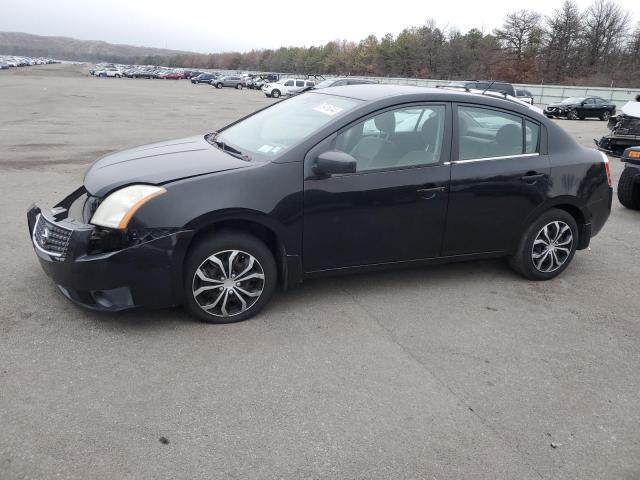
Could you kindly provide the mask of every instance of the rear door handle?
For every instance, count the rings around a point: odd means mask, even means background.
[[[531,173],[521,177],[521,181],[527,182],[528,183],[532,183],[532,184],[546,176],[546,174],[542,173]]]
[[[433,187],[421,188],[417,189],[417,193],[423,198],[429,200],[429,199],[433,199],[438,193],[444,192],[446,191],[446,187],[442,186],[438,187]]]

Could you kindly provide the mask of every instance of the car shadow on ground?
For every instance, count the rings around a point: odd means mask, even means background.
[[[340,296],[374,295],[380,292],[390,293],[419,288],[427,295],[435,290],[450,289],[461,291],[494,280],[496,284],[515,281],[525,283],[531,283],[513,272],[503,259],[496,259],[423,266],[412,266],[371,272],[347,274],[306,280],[301,286],[285,291],[278,289],[269,303],[253,320],[273,321],[294,314],[300,307],[310,304],[320,304],[328,298]],[[172,330],[187,325],[208,325],[191,317],[181,306],[159,309],[139,308],[117,312],[107,312],[88,310],[62,297],[55,286],[50,285],[51,290],[72,316],[78,316],[93,327],[121,330],[144,331]]]

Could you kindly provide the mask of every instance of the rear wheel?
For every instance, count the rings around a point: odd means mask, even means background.
[[[541,215],[536,221],[531,224],[524,234],[514,255],[509,258],[509,263],[514,270],[530,280],[546,280],[554,278],[567,268],[575,253],[578,241],[578,230],[576,222],[570,214],[562,210],[552,209]]]
[[[211,235],[198,242],[190,251],[186,261],[184,288],[186,309],[190,314],[203,321],[213,323],[230,323],[247,319],[255,315],[266,305],[273,294],[277,283],[277,269],[273,255],[263,242],[252,236],[238,232],[227,231]]]
[[[635,168],[625,168],[622,172],[619,180],[617,193],[620,203],[627,208],[635,210],[640,210],[640,174],[636,173]]]

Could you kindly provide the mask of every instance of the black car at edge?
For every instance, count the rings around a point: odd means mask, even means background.
[[[29,231],[39,262],[64,295],[87,308],[105,310],[182,305],[197,318],[212,322],[238,321],[256,314],[268,301],[278,284],[285,289],[312,277],[400,266],[429,264],[481,258],[506,257],[514,269],[531,280],[552,279],[566,268],[577,250],[588,248],[591,238],[601,230],[610,214],[612,191],[606,155],[578,145],[566,132],[535,110],[502,98],[440,89],[384,85],[356,85],[312,91],[272,105],[211,134],[143,146],[107,155],[89,167],[82,186],[50,210],[32,206],[28,212]]]
[[[559,117],[565,117],[570,120],[582,120],[586,118],[598,118],[603,121],[607,121],[616,113],[616,105],[599,97],[571,97],[560,102],[547,105],[544,109],[545,115],[550,118]]]

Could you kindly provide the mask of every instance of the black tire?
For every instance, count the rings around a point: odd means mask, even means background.
[[[600,120],[604,121],[608,121],[611,116],[611,114],[609,111],[605,111],[599,116]]]
[[[527,228],[520,241],[516,251],[513,255],[507,258],[511,268],[529,280],[534,280],[538,281],[551,279],[557,276],[564,271],[571,262],[575,253],[579,240],[579,234],[577,225],[575,220],[570,214],[563,210],[555,209],[551,209],[543,214]],[[546,272],[539,269],[533,263],[534,243],[536,239],[546,225],[553,224],[553,222],[562,222],[570,228],[572,237],[572,241],[569,248],[569,253],[562,264],[555,270]]]
[[[215,87],[219,89],[223,88],[223,84],[220,82],[219,82],[215,84]]]
[[[627,208],[634,210],[640,210],[640,175],[635,168],[625,168],[622,172],[618,184],[617,195],[621,204]]]
[[[189,250],[185,263],[184,286],[185,301],[184,307],[188,313],[201,321],[211,323],[232,323],[248,319],[258,313],[268,302],[275,291],[278,279],[277,268],[273,255],[266,245],[254,236],[245,233],[234,231],[221,231],[198,240]],[[207,312],[199,305],[194,296],[194,278],[199,267],[211,256],[217,253],[224,252],[230,250],[238,250],[254,257],[264,274],[264,281],[261,294],[256,301],[245,310],[240,313],[224,316],[220,316]],[[230,300],[235,297],[228,296]]]
[[[236,89],[241,90],[243,89],[243,85],[241,84],[237,84],[236,87]]]
[[[576,120],[579,118],[577,110],[573,109],[574,110],[570,110],[567,114],[567,119],[570,120]]]
[[[279,98],[281,96],[281,92],[277,89],[274,89],[271,94],[271,97],[275,98]]]

